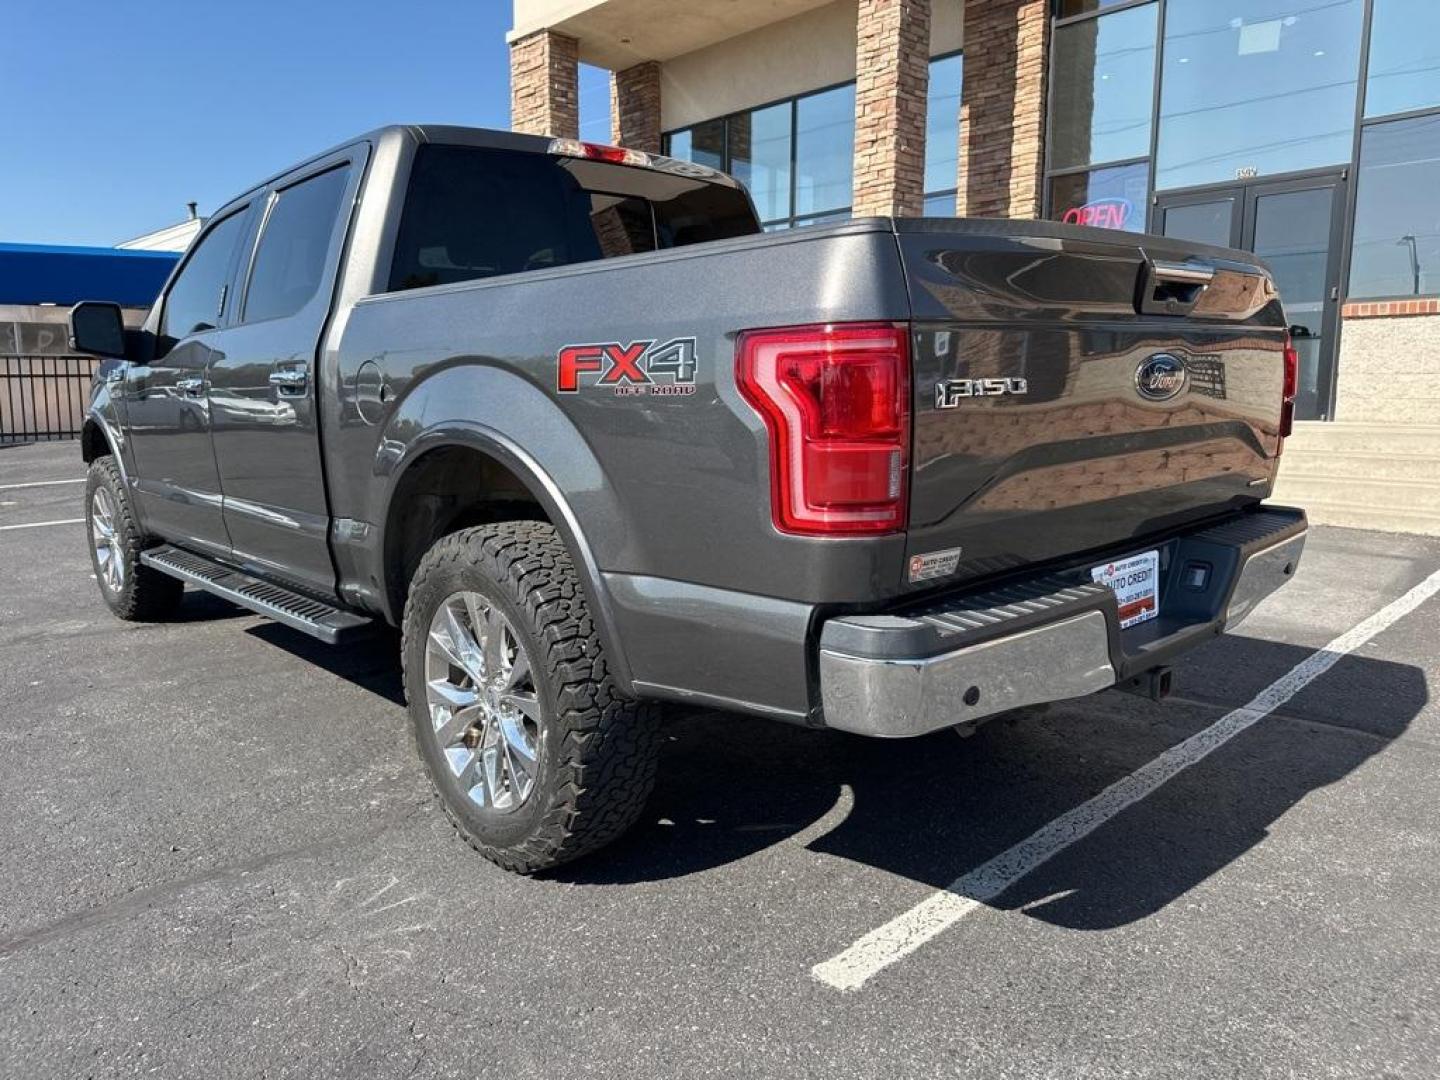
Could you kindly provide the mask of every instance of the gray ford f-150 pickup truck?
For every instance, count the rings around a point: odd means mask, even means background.
[[[735,180],[689,163],[573,141],[457,128],[404,126],[372,132],[256,186],[215,213],[175,271],[140,331],[125,331],[113,305],[77,304],[70,319],[75,348],[103,357],[83,431],[89,534],[103,599],[123,619],[160,619],[195,585],[339,646],[376,622],[401,626],[404,682],[420,756],[458,830],[487,857],[512,870],[537,871],[599,847],[635,821],[655,777],[661,702],[700,704],[875,736],[912,736],[1119,684],[1163,695],[1174,656],[1234,625],[1295,570],[1305,539],[1303,512],[1265,506],[1289,424],[1297,370],[1280,302],[1265,266],[1244,253],[1046,222],[866,219],[767,235]]]

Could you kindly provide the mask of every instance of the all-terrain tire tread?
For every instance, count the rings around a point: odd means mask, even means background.
[[[545,793],[537,786],[535,795],[549,798],[536,828],[516,847],[495,847],[476,835],[441,797],[438,801],[461,836],[486,858],[511,871],[531,874],[572,860],[612,842],[638,820],[654,784],[660,746],[660,708],[655,704],[623,697],[609,674],[605,654],[570,555],[554,527],[543,522],[511,521],[468,528],[440,539],[422,560],[410,585],[411,598],[424,593],[428,579],[471,566],[506,591],[525,617],[543,652],[538,662],[551,686],[559,717],[551,750],[556,782]],[[422,662],[429,617],[407,602],[402,632],[402,654],[406,665]]]
[[[157,542],[145,535],[136,518],[122,476],[112,456],[97,457],[89,466],[86,488],[87,539],[91,502],[95,488],[102,485],[108,487],[115,510],[116,537],[123,557],[126,581],[119,596],[111,595],[96,578],[109,607],[116,616],[127,621],[163,621],[175,612],[183,598],[184,584],[176,578],[140,563],[140,552]]]

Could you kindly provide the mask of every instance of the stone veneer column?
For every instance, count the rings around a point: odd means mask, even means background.
[[[578,105],[578,43],[575,38],[543,29],[511,43],[511,127],[518,132],[578,139],[579,124]]]
[[[611,74],[611,141],[616,145],[656,154],[661,152],[661,110],[660,65],[653,61],[647,61]]]
[[[964,27],[964,64],[957,202],[958,215],[1027,218],[1038,217],[1042,204],[1045,97],[1050,23],[1049,0],[965,0]]]
[[[926,102],[929,68],[930,0],[858,0],[853,215],[920,216],[923,208]]]

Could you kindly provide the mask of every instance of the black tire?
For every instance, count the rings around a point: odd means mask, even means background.
[[[653,787],[660,744],[660,706],[623,697],[609,675],[606,658],[569,553],[552,525],[516,520],[470,528],[440,539],[423,558],[413,578],[404,613],[402,645],[406,692],[417,748],[440,802],[461,836],[486,858],[507,870],[528,875],[588,854],[617,838],[636,822]],[[534,788],[520,807],[506,814],[477,805],[463,794],[444,762],[433,732],[426,693],[425,657],[431,620],[446,599],[464,591],[479,593],[505,616],[529,655],[542,717]]]
[[[172,616],[182,600],[184,587],[181,581],[140,563],[139,554],[153,542],[140,529],[118,469],[112,457],[104,456],[93,460],[88,471],[85,502],[87,535],[96,581],[105,603],[116,616],[127,621],[160,621]],[[108,496],[114,533],[112,549],[122,571],[118,588],[114,587],[101,564],[100,552],[95,541],[97,489],[103,489]]]

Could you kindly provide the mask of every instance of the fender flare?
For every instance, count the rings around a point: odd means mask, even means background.
[[[632,673],[616,627],[610,595],[592,547],[567,497],[539,461],[509,436],[485,424],[453,418],[430,427],[409,441],[402,455],[391,464],[379,525],[378,551],[386,551],[393,496],[410,467],[426,453],[446,447],[461,447],[492,457],[518,478],[556,527],[574,563],[607,658],[607,669],[623,693],[633,695]],[[388,606],[390,593],[388,580],[383,591]],[[390,612],[397,622],[400,612]]]
[[[127,467],[122,451],[122,440],[117,437],[110,422],[100,410],[92,406],[87,410],[82,423],[81,434],[81,442],[82,458],[85,452],[85,434],[87,429],[92,427],[99,430],[108,446],[110,454],[114,459],[122,480],[128,491],[130,484]],[[88,458],[86,464],[95,458]]]

